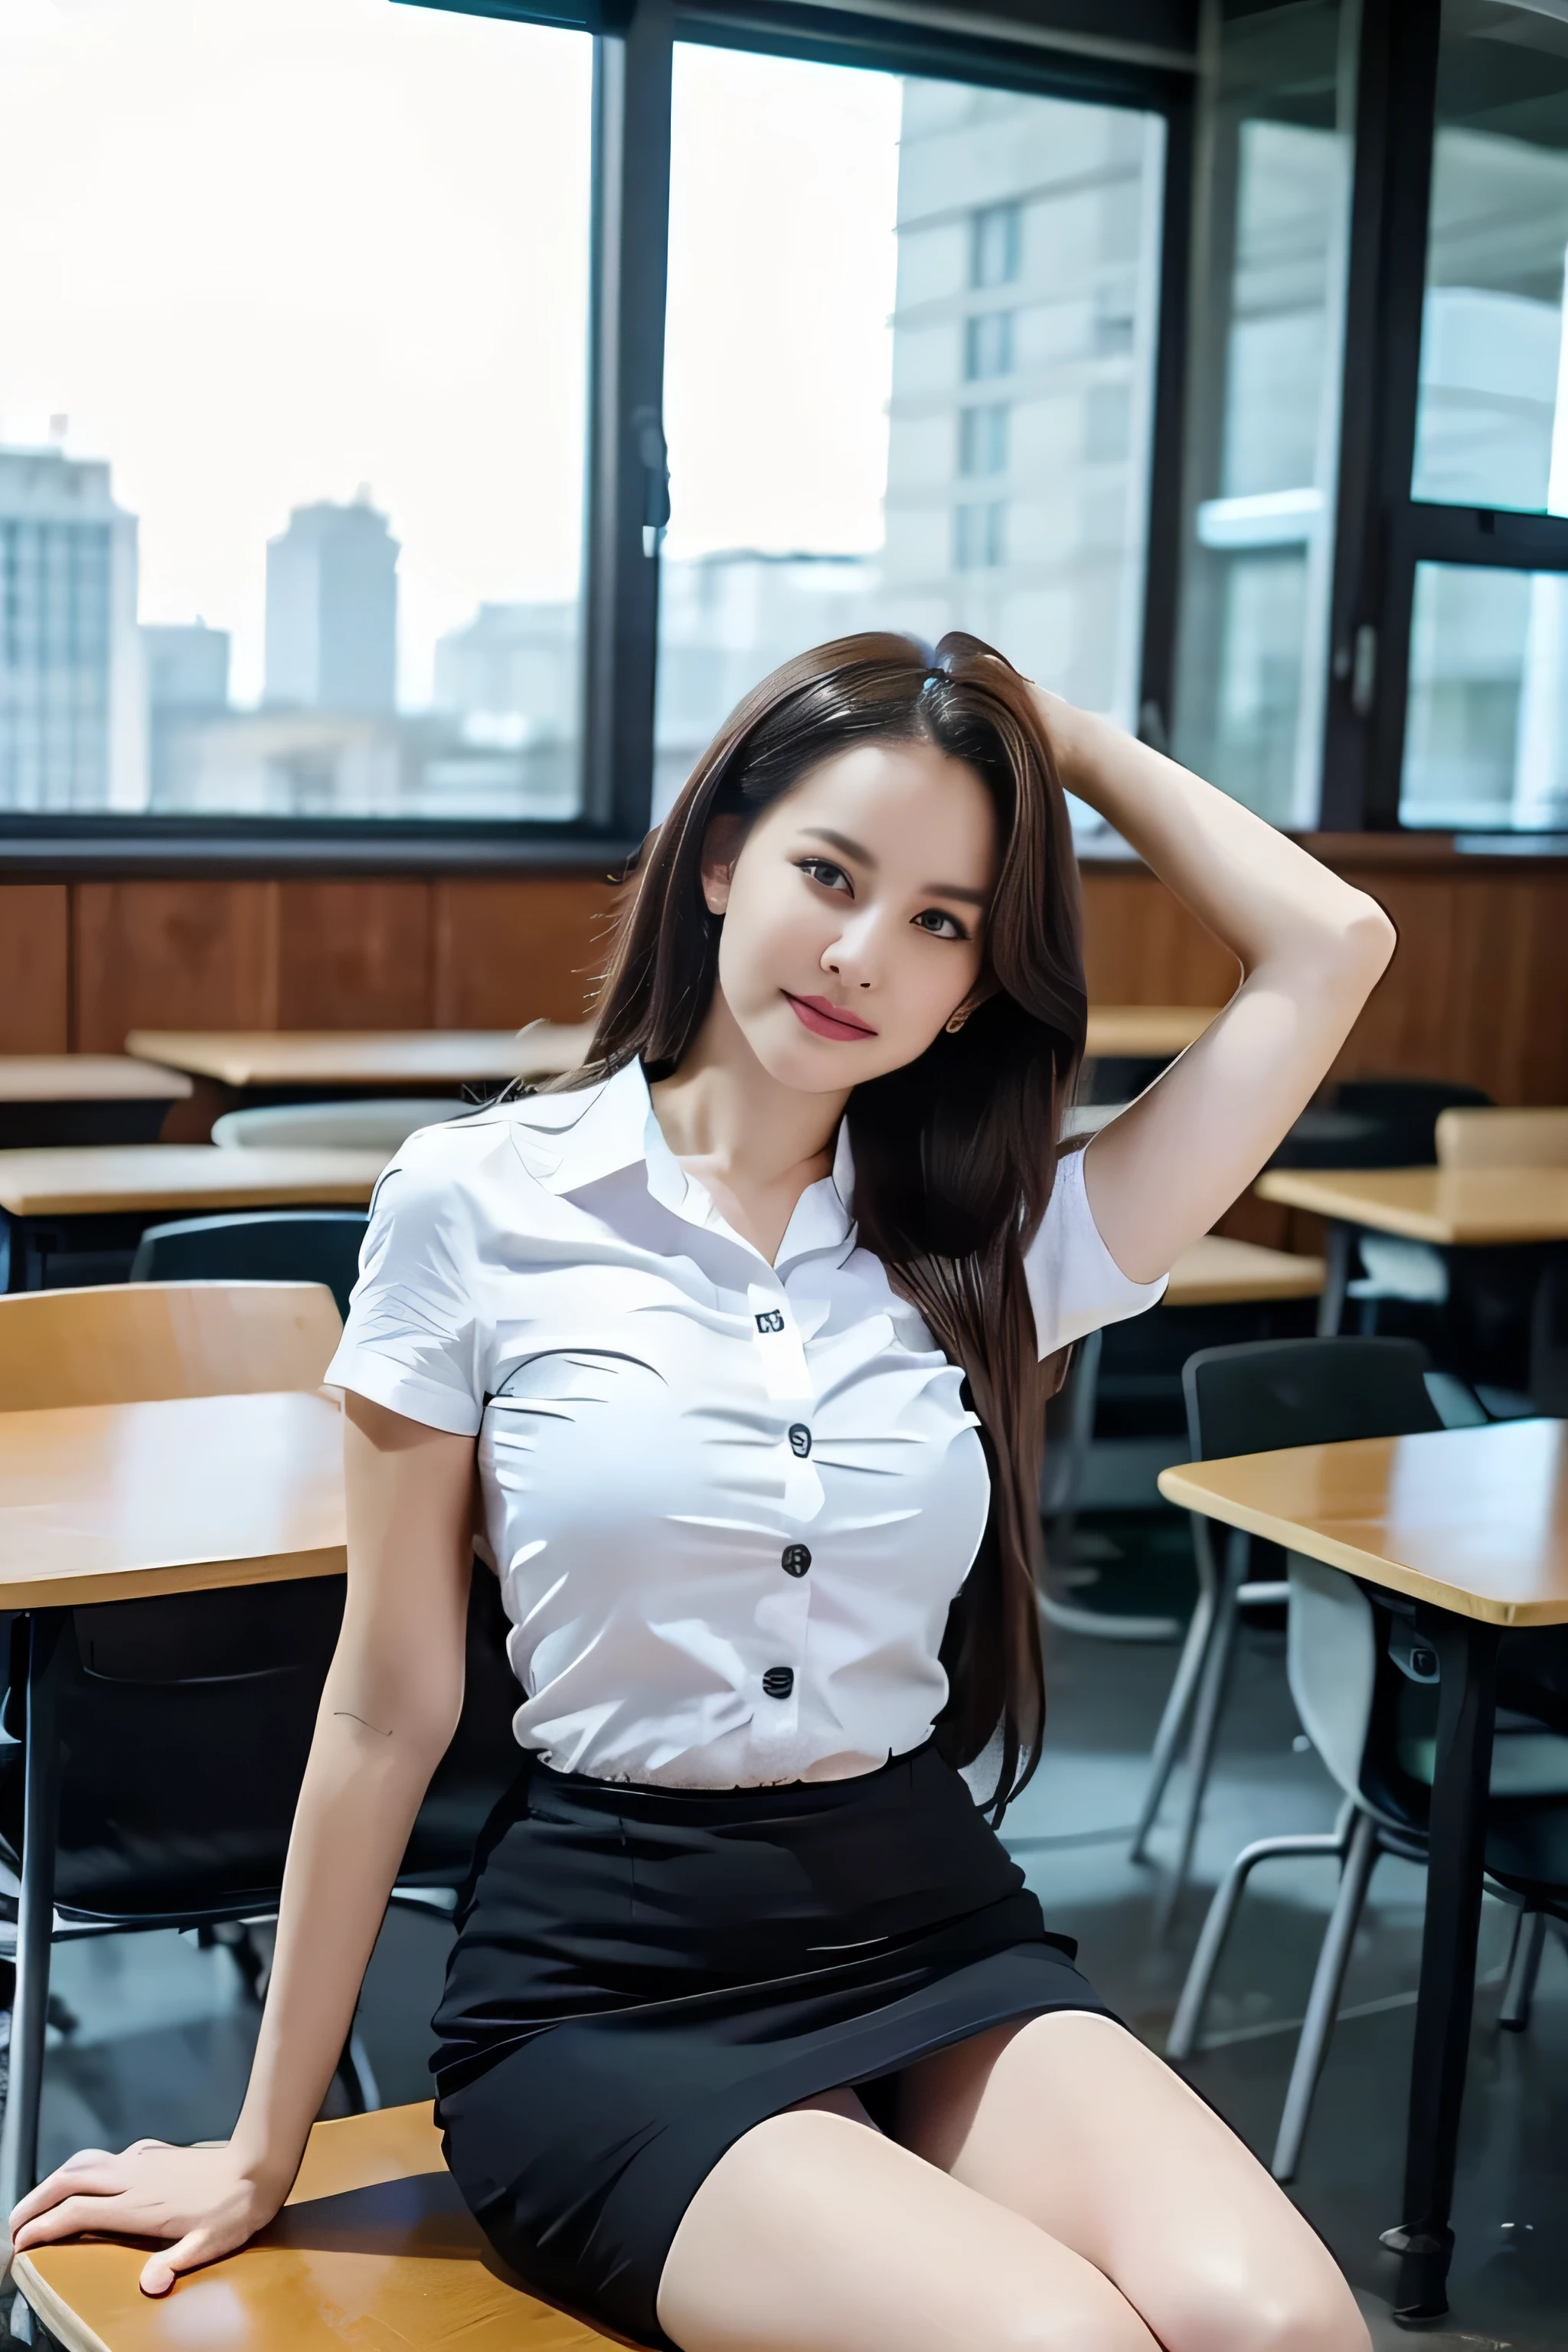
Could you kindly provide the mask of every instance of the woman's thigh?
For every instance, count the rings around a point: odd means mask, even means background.
[[[756,2126],[722,2157],[687,2210],[664,2266],[658,2300],[660,2326],[685,2352],[1158,2352],[1147,2327],[1100,2271],[1020,2215],[930,2165],[872,2127],[851,2094],[835,2094]]]
[[[978,2194],[1009,2207],[1112,2279],[1168,2352],[1368,2352],[1369,2337],[1349,2289],[1326,2249],[1249,2150],[1173,2071],[1113,2021],[1090,2013],[1058,2012],[977,2037],[922,2062],[903,2076],[894,2129],[900,2142]]]

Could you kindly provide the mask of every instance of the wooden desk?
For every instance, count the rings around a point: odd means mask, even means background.
[[[85,1603],[339,1573],[346,1563],[341,1418],[333,1401],[319,1393],[290,1391],[0,1414],[0,1608],[27,1612],[25,1803],[9,2093],[0,2136],[0,2202],[6,2210],[31,2182],[36,2152],[53,1914],[59,1763],[55,1669],[65,1608]]]
[[[1568,1241],[1568,1167],[1431,1168],[1335,1171],[1279,1170],[1266,1171],[1255,1185],[1258,1197],[1317,1213],[1328,1220],[1327,1274],[1319,1328],[1331,1336],[1340,1328],[1355,1230],[1364,1228],[1449,1247]]]
[[[1325,1271],[1323,1259],[1295,1255],[1210,1234],[1183,1252],[1173,1266],[1163,1304],[1169,1307],[1260,1303],[1316,1297],[1322,1291]]]
[[[1416,1599],[1418,1625],[1438,1655],[1441,1677],[1426,1908],[1407,2130],[1401,2273],[1395,2314],[1410,2321],[1438,2317],[1446,2311],[1452,2190],[1472,2011],[1499,1643],[1504,1626],[1568,1622],[1568,1422],[1530,1421],[1184,1465],[1163,1472],[1158,1482],[1168,1500]]]
[[[466,1084],[500,1084],[513,1078],[556,1075],[579,1066],[591,1035],[590,1025],[536,1023],[521,1031],[175,1032],[132,1030],[126,1040],[128,1053],[245,1091],[374,1090],[384,1093],[437,1088],[456,1092]]]
[[[193,1082],[180,1072],[128,1056],[76,1055],[0,1055],[0,1148],[147,1142],[155,1141],[171,1102],[190,1097]]]
[[[490,2252],[446,2168],[428,2103],[315,2126],[300,2175],[280,2216],[244,2250],[179,2282],[165,2299],[149,2300],[136,2286],[146,2252],[115,2241],[67,2242],[19,2255],[15,2273],[28,2302],[68,2352],[189,2352],[203,2345],[242,2351],[387,2352],[393,2347],[461,2347],[464,2352],[593,2352],[611,2340],[526,2294]]]
[[[288,1391],[0,1413],[0,1610],[17,1611],[341,1573],[345,1565],[341,1413],[326,1394]]]
[[[1174,1057],[1204,1033],[1221,1008],[1163,1005],[1093,1006],[1089,1011],[1085,1058],[1154,1059]]]
[[[323,1148],[226,1150],[216,1146],[138,1146],[0,1151],[0,1207],[16,1218],[147,1211],[198,1211],[276,1205],[364,1205],[386,1160],[382,1153]]]

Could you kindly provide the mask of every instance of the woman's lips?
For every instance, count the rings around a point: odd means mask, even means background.
[[[874,1037],[879,1034],[873,1026],[835,1007],[825,998],[797,996],[785,990],[786,1000],[802,1024],[814,1034],[837,1041],[862,1040]]]

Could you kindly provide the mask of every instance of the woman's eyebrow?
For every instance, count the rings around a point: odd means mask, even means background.
[[[860,843],[830,828],[810,827],[803,829],[807,837],[817,839],[856,860],[868,871],[875,872],[879,866],[875,856]],[[922,893],[936,898],[947,898],[982,908],[988,903],[989,893],[964,886],[935,881],[921,886]]]

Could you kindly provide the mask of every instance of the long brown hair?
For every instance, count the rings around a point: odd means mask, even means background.
[[[1087,1009],[1078,877],[1063,792],[1028,683],[1001,655],[968,635],[945,635],[933,655],[904,635],[871,632],[830,643],[787,662],[752,690],[722,726],[641,856],[634,892],[618,922],[598,1004],[590,1064],[566,1084],[585,1085],[640,1055],[655,1078],[678,1067],[708,1011],[716,975],[721,919],[708,912],[701,887],[702,844],[715,817],[758,814],[825,760],[856,742],[925,740],[975,771],[994,798],[1004,847],[984,935],[984,998],[958,1035],[943,1031],[914,1063],[858,1086],[847,1105],[858,1234],[963,1373],[990,1459],[992,1502],[985,1538],[951,1613],[941,1654],[951,1687],[936,1736],[953,1762],[970,1763],[1000,1734],[1001,1756],[993,1803],[998,1814],[1034,1771],[1044,1718],[1044,1685],[1036,1583],[1040,1541],[1038,1475],[1052,1368],[1039,1365],[1022,1259],[1045,1212],[1055,1177],[1061,1120],[1083,1050]]]

